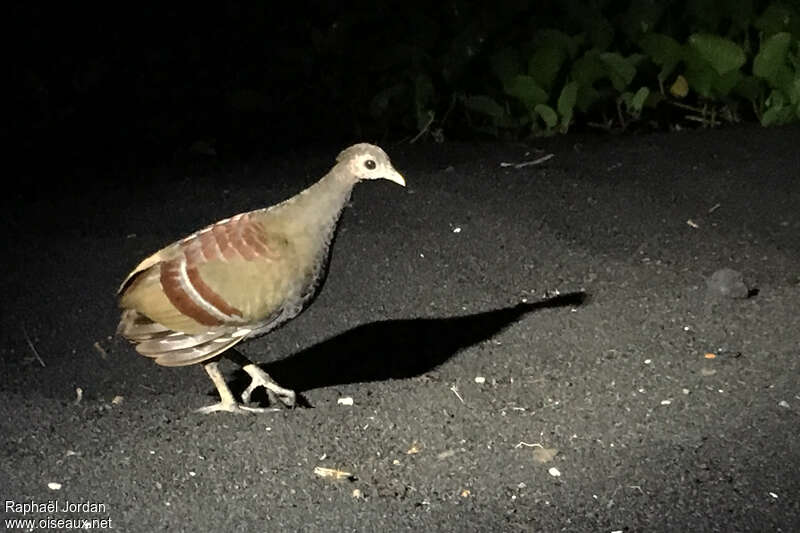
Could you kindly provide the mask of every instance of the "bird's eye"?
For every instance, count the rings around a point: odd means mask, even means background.
[[[368,169],[370,170],[374,170],[376,167],[376,163],[374,160],[370,159],[369,159],[364,162],[364,166]]]

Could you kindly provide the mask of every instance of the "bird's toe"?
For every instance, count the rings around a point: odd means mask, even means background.
[[[244,369],[251,377],[251,383],[242,393],[241,397],[244,404],[249,403],[253,391],[259,387],[263,386],[271,405],[275,405],[279,402],[288,407],[294,407],[296,404],[296,395],[293,390],[282,387],[277,383],[265,372],[255,365],[251,364],[244,367]]]
[[[236,402],[218,402],[218,403],[196,409],[195,412],[202,414],[208,414],[221,411],[239,414],[245,414],[269,412],[280,410],[276,408],[271,408],[253,407],[242,405]]]

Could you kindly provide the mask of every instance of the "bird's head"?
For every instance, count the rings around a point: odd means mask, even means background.
[[[387,155],[380,147],[366,143],[361,143],[348,147],[337,156],[337,167],[357,181],[369,179],[387,179],[405,187],[405,180],[393,167]]]

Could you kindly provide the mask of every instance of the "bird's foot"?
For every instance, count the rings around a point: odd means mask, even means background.
[[[279,401],[287,407],[294,407],[296,404],[296,395],[294,391],[280,386],[264,371],[254,364],[250,364],[242,367],[251,377],[251,384],[243,391],[241,396],[243,403],[249,403],[251,395],[256,388],[263,386],[270,401],[271,405],[275,405]]]
[[[195,412],[203,414],[208,414],[221,411],[239,414],[246,414],[270,412],[278,411],[278,408],[271,408],[251,407],[240,404],[234,401],[224,402],[226,401],[220,401],[218,403],[196,409]]]

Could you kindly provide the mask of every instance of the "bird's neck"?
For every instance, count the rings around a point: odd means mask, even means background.
[[[300,233],[316,235],[322,238],[328,244],[343,209],[346,205],[350,197],[354,183],[332,170],[320,180],[280,206],[282,214],[289,223],[290,229]]]

